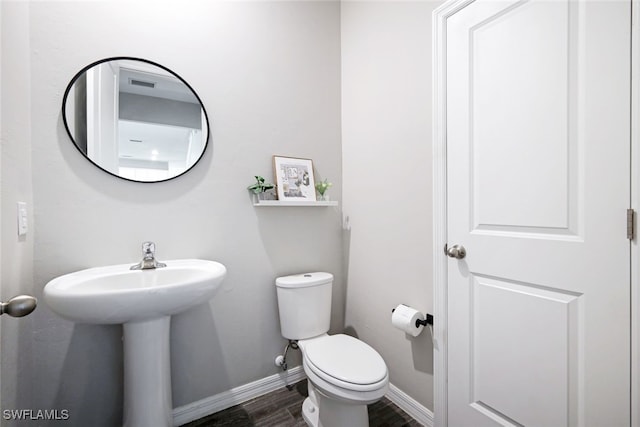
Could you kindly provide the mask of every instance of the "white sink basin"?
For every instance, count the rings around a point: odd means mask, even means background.
[[[79,323],[110,324],[123,324],[124,352],[124,408],[123,427],[173,427],[170,357],[170,316],[211,299],[226,275],[226,269],[222,264],[212,261],[191,259],[166,261],[166,267],[143,270],[130,270],[131,264],[92,268],[61,276],[49,282],[44,289],[44,300],[52,310],[61,316]]]
[[[146,320],[179,313],[212,298],[226,274],[226,268],[218,262],[193,259],[164,261],[168,265],[162,268],[143,270],[130,270],[131,264],[125,264],[87,269],[61,276],[49,282],[44,289],[44,297],[48,306],[60,316],[79,323],[116,324]]]

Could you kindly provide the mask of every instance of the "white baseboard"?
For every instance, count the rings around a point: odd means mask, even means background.
[[[283,387],[289,384],[293,384],[305,378],[306,378],[302,366],[297,366],[285,372],[278,373],[262,379],[232,389],[204,399],[173,409],[173,422],[174,426],[179,426],[212,414],[247,401]]]
[[[389,384],[389,391],[387,392],[386,397],[401,409],[417,421],[427,427],[433,427],[434,418],[433,416],[433,412],[421,404],[404,392],[392,384]]]
[[[195,402],[173,409],[173,426],[180,426],[189,422],[196,420],[271,392],[290,384],[298,382],[306,377],[302,366],[297,366],[285,372],[278,373]],[[389,384],[389,390],[386,397],[401,409],[417,421],[427,427],[433,427],[433,413],[414,399],[392,384]]]

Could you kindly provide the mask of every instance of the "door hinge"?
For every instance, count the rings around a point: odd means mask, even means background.
[[[635,213],[634,209],[627,209],[627,239],[632,240],[635,238],[635,225],[634,227],[635,219]]]

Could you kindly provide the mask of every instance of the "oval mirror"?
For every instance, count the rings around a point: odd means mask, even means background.
[[[116,57],[101,60],[89,65],[76,74],[67,87],[63,101],[63,119],[67,132],[80,152],[89,160],[104,171],[123,179],[141,182],[158,182],[172,179],[185,173],[193,167],[202,156],[207,146],[209,132],[208,117],[200,99],[193,89],[179,76],[164,66],[144,59],[125,57]]]

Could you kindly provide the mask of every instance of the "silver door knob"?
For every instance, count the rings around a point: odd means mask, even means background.
[[[466,249],[461,245],[453,245],[453,246],[449,248],[445,244],[445,254],[450,257],[452,258],[461,259],[465,258],[466,254]]]
[[[0,302],[0,315],[5,314],[14,317],[21,317],[25,316],[29,314],[35,310],[37,304],[37,300],[33,297],[28,295],[20,295],[12,298],[7,302]]]

